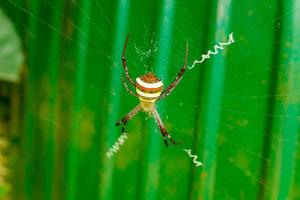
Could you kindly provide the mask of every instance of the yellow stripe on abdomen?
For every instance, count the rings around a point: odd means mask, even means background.
[[[136,91],[140,100],[142,101],[149,102],[155,102],[161,94],[161,92],[151,93],[143,92],[136,88]]]

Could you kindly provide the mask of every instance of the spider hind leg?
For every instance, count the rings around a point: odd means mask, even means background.
[[[170,134],[167,135],[170,141],[175,145],[180,144],[176,142],[175,142],[173,138],[172,138]]]
[[[165,137],[164,138],[165,146],[168,147],[168,143]]]
[[[125,117],[127,116],[124,117],[118,121],[116,122],[115,126],[118,126],[122,124],[123,126],[125,122],[126,125],[126,121],[127,121]]]
[[[176,142],[175,141],[167,131],[158,113],[156,109],[154,107],[153,114],[154,118],[158,125],[161,133],[163,137],[166,147],[168,147],[167,137],[174,145],[179,144]]]
[[[180,143],[177,143],[166,130],[165,127],[162,131],[161,129],[162,135],[163,133],[164,141],[167,148],[168,146],[168,145],[166,137],[172,142],[172,144],[176,145]]]
[[[125,132],[125,128],[128,121],[130,121],[140,110],[141,112],[142,107],[139,105],[141,104],[139,104],[121,119],[118,121],[117,121],[115,125],[118,126],[122,124],[122,128],[121,130],[123,134]]]

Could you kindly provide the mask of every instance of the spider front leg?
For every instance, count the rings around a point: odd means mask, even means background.
[[[172,91],[176,88],[178,84],[181,80],[185,71],[186,71],[187,62],[188,54],[188,43],[186,43],[186,48],[185,55],[184,64],[180,71],[176,77],[170,85],[164,90],[159,98],[160,99],[164,98],[171,94]]]
[[[137,94],[130,90],[125,80],[124,79],[123,75],[122,77],[122,81],[123,85],[128,93],[129,93],[134,96],[138,97]]]
[[[122,59],[121,57],[122,62],[125,72],[126,77],[128,81],[129,81],[131,85],[135,86],[135,84],[131,77],[130,77],[127,66],[126,61],[125,52],[126,54],[126,49],[128,41],[129,36],[127,35],[123,50],[122,55]]]
[[[173,144],[177,144],[171,136],[167,131],[160,117],[158,112],[157,111],[155,107],[153,111],[154,112],[152,112],[156,122],[158,125],[161,133],[164,139],[165,145],[168,146],[168,144],[166,139],[168,136],[168,138]]]
[[[139,111],[141,111],[142,108],[140,104],[138,105],[132,110],[127,114],[120,120],[114,125],[118,126],[122,124],[123,125],[122,129],[122,133],[126,132],[125,131],[125,127],[128,121],[132,119]]]

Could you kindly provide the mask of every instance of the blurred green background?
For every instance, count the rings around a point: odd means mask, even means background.
[[[256,199],[289,200],[300,199],[300,48],[300,0],[213,0],[209,1],[141,0],[1,0],[0,5],[0,121],[0,199],[34,200],[61,199],[68,200],[89,199],[193,199],[252,200]],[[167,128],[176,141],[183,141],[181,145],[165,147],[158,129],[152,118],[143,113],[138,114],[127,126],[128,140],[110,160],[105,155],[121,133],[120,129],[114,124],[137,104],[138,100],[126,92],[120,80],[124,73],[121,63],[121,55],[126,36],[130,34],[126,57],[131,76],[135,78],[152,69],[167,85],[175,78],[183,63],[186,41],[190,45],[188,61],[189,66],[220,41],[225,42],[232,31],[236,42],[204,62],[187,71],[179,85],[170,96],[158,103],[158,110]],[[204,166],[197,168],[183,149],[191,149]]]

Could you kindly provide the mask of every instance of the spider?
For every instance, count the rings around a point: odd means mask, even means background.
[[[122,54],[122,64],[124,68],[126,77],[129,82],[136,90],[136,92],[131,91],[128,86],[123,76],[122,81],[125,88],[127,92],[139,99],[140,103],[121,119],[117,121],[116,126],[122,125],[122,133],[124,133],[127,122],[131,120],[138,112],[143,111],[147,113],[154,118],[159,128],[164,140],[166,146],[168,146],[167,138],[174,144],[178,144],[171,136],[166,129],[162,121],[156,108],[156,102],[166,97],[171,94],[171,93],[176,87],[181,80],[186,69],[187,64],[188,48],[188,43],[186,43],[186,48],[185,55],[184,64],[180,71],[176,77],[170,85],[163,90],[163,83],[153,72],[149,72],[144,75],[137,77],[135,83],[130,76],[128,70],[126,62],[125,54],[129,36],[127,35]]]

